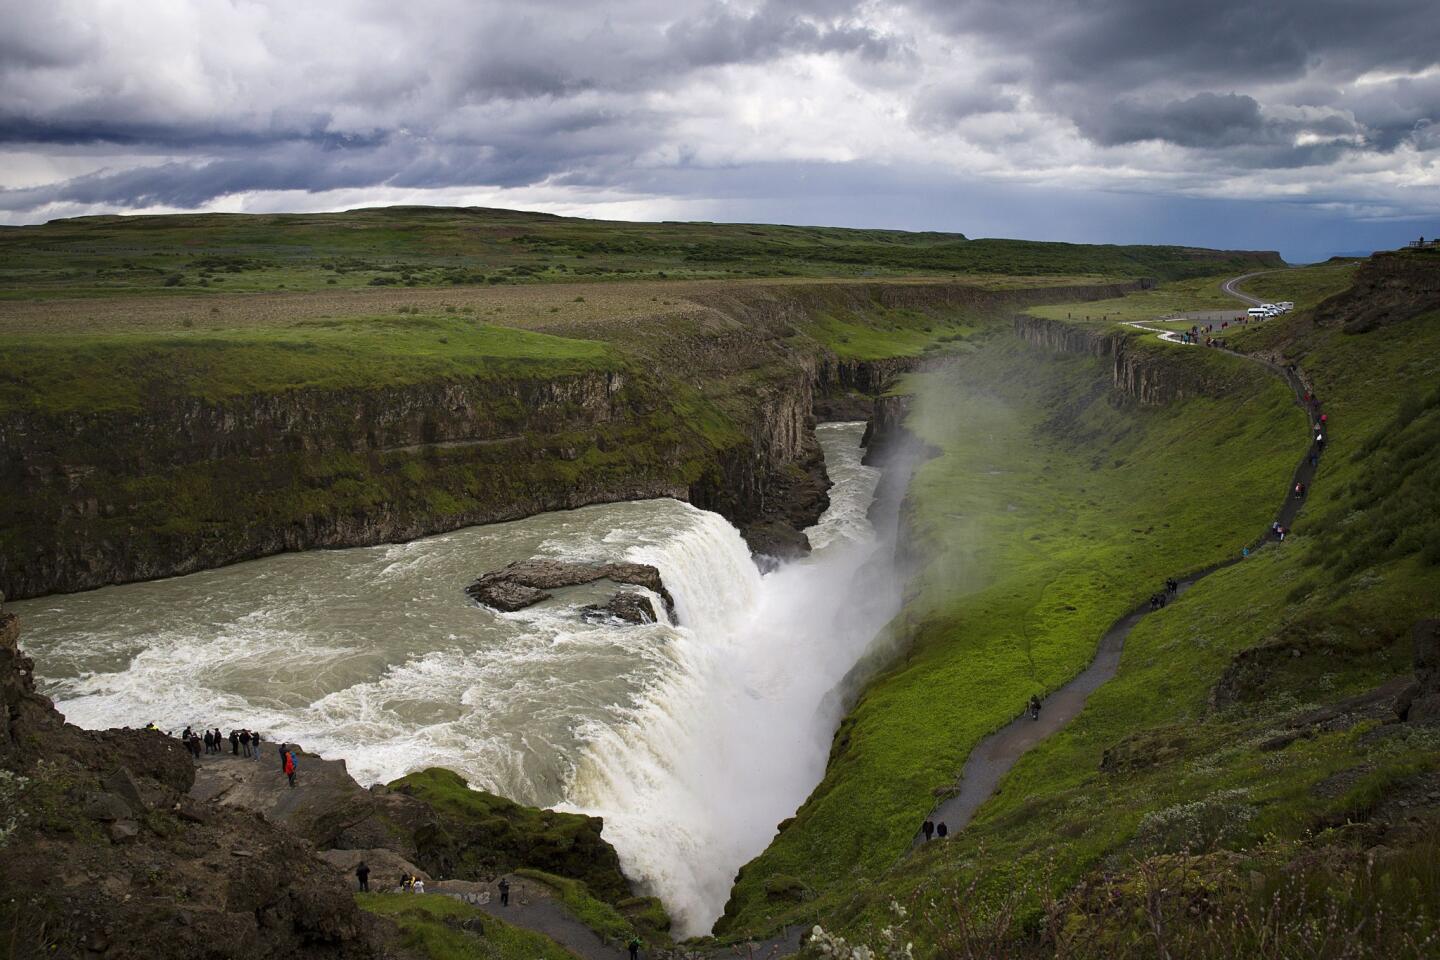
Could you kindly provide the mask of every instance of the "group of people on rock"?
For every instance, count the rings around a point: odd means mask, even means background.
[[[924,838],[928,843],[932,838],[939,839],[945,839],[948,835],[948,827],[944,821],[936,822],[926,819],[922,825],[922,833]]]
[[[181,734],[182,743],[195,760],[199,760],[202,755],[223,754],[228,740],[231,756],[253,759],[258,762],[261,756],[263,738],[259,732],[246,729],[232,729],[227,737],[219,728],[205,730],[199,735],[188,725]],[[297,761],[295,754],[288,745],[282,744],[278,748],[281,771],[292,789],[296,787]],[[145,729],[158,731],[159,727],[150,722]]]
[[[231,754],[256,760],[260,759],[262,738],[260,734],[246,729],[232,730],[226,738],[219,728],[204,730],[203,734],[198,734],[188,725],[180,736],[188,751],[197,759],[203,754],[222,754],[228,738]]]

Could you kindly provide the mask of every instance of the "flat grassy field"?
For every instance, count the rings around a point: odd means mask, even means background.
[[[464,315],[405,315],[306,320],[288,326],[168,332],[10,336],[0,340],[0,365],[7,371],[0,383],[0,413],[36,409],[49,413],[139,411],[143,403],[166,397],[194,397],[214,402],[255,394],[305,389],[377,389],[463,377],[509,378],[559,376],[623,366],[619,357],[608,345],[489,324]]]
[[[1279,262],[1275,255],[1149,246],[1094,246],[1014,240],[970,240],[962,234],[748,224],[612,222],[480,208],[389,207],[330,214],[282,215],[195,214],[153,217],[87,217],[28,227],[0,227],[0,299],[99,297],[162,293],[182,295],[245,292],[547,283],[627,279],[739,279],[747,277],[1008,276],[1040,277],[1173,278]]]
[[[1296,313],[1309,309],[1324,299],[1347,288],[1350,284],[1360,261],[1346,260],[1311,265],[1284,270],[1264,273],[1239,284],[1239,290],[1268,302],[1294,301]]]

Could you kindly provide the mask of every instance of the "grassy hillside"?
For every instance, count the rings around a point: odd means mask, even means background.
[[[1440,738],[1435,728],[1385,725],[1389,701],[1343,709],[1332,705],[1410,673],[1412,623],[1440,614],[1436,454],[1440,439],[1440,313],[1431,312],[1356,334],[1294,315],[1250,338],[1301,361],[1330,413],[1332,443],[1293,537],[1209,578],[1130,634],[1118,676],[1094,695],[1077,721],[1024,756],[963,834],[907,853],[913,829],[977,737],[1015,714],[1028,691],[1048,687],[1087,659],[1103,627],[1170,574],[1231,553],[1263,527],[1305,442],[1299,413],[1272,382],[1233,380],[1223,400],[1188,401],[1153,410],[1120,411],[1082,388],[1088,359],[1048,357],[997,343],[971,375],[923,386],[963,413],[958,422],[911,417],[920,434],[944,453],[922,469],[912,493],[917,529],[936,561],[903,617],[912,645],[900,666],[873,684],[840,733],[826,780],[777,843],[743,873],[729,929],[761,928],[781,918],[808,917],[879,948],[891,937],[914,941],[917,955],[1125,957],[1433,956],[1440,909]],[[1229,367],[1244,362],[1209,351],[1170,348],[1169,361]],[[800,896],[774,896],[776,874],[795,879]]]
[[[907,645],[902,665],[869,688],[837,736],[826,778],[773,846],[742,872],[726,929],[758,925],[787,915],[795,906],[766,894],[765,883],[776,875],[795,876],[817,892],[834,892],[881,873],[904,850],[939,789],[950,784],[976,741],[1017,714],[1028,696],[1056,688],[1087,664],[1105,627],[1156,589],[1163,578],[1227,558],[1262,530],[1305,443],[1305,420],[1280,382],[1232,357],[1195,353],[1207,369],[1208,396],[1158,408],[1115,405],[1106,362],[1088,357],[1044,354],[1017,341],[1001,326],[947,371],[911,379],[920,404],[910,419],[922,439],[945,452],[919,469],[910,491],[913,549],[926,559],[901,622]],[[1136,349],[1164,350],[1165,345],[1137,339]],[[1267,490],[1261,497],[1238,497],[1239,490]]]
[[[798,276],[1004,275],[1030,277],[1176,278],[1281,263],[1274,253],[1226,252],[1162,246],[1095,246],[1010,240],[969,240],[962,234],[744,224],[611,222],[481,208],[389,207],[330,214],[284,215],[201,214],[142,217],[86,217],[29,227],[0,227],[0,298],[100,297],[140,293],[202,293],[565,282],[622,279],[725,279]]]

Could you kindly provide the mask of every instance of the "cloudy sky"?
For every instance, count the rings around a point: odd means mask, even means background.
[[[94,212],[326,210],[387,203],[482,204],[624,219],[706,219],[877,226],[1097,242],[1172,242],[1279,250],[1296,262],[1440,233],[1440,5],[1434,0],[638,0],[509,0],[0,0],[0,222],[23,223]]]

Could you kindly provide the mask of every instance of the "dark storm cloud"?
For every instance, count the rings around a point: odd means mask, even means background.
[[[931,87],[921,91],[917,96],[909,114],[912,122],[923,127],[943,129],[969,117],[987,113],[1007,112],[1017,107],[1018,97],[986,84],[967,84],[958,86]]]
[[[1187,3],[1158,3],[1153,0],[1113,0],[1104,4],[1041,0],[1019,4],[1004,0],[916,0],[942,30],[976,40],[988,50],[1013,56],[1027,63],[1024,83],[1047,108],[1074,121],[1081,133],[1102,146],[1158,139],[1184,147],[1224,151],[1234,147],[1279,146],[1282,140],[1358,137],[1363,145],[1387,151],[1406,141],[1423,121],[1436,119],[1439,102],[1432,83],[1394,80],[1361,95],[1347,95],[1341,88],[1369,72],[1418,73],[1440,62],[1440,10],[1432,0],[1267,0],[1210,0]],[[1289,107],[1334,108],[1331,116],[1297,118],[1283,115]],[[1284,151],[1250,151],[1244,153],[1263,165]]]
[[[164,123],[119,117],[112,119],[47,119],[39,117],[0,115],[0,143],[76,145],[101,143],[129,146],[164,146],[168,148],[243,148],[267,145],[279,142],[308,142],[324,148],[350,148],[383,143],[390,136],[387,131],[339,132],[330,129],[331,117],[319,114],[305,122],[246,128],[208,123]]]
[[[1245,85],[1249,81],[1299,78],[1311,66],[1347,80],[1379,66],[1396,72],[1417,72],[1435,63],[1440,55],[1440,17],[1432,0],[1265,0],[1211,0],[1177,3],[1148,0],[1110,0],[1104,3],[1076,3],[1071,0],[966,0],[915,0],[943,29],[976,36],[1009,50],[1023,52],[1033,65],[1033,75],[1041,85],[1064,84],[1112,89],[1165,82]]]

